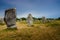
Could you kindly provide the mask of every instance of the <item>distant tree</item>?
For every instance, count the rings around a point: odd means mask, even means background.
[[[43,18],[39,18],[33,17],[34,20],[41,20]]]
[[[60,20],[60,17],[58,17],[57,20]]]
[[[37,18],[38,20],[42,20],[42,18]]]
[[[16,18],[16,21],[20,21],[20,18]]]
[[[23,18],[20,19],[25,20],[27,19],[23,17]]]
[[[47,18],[47,20],[54,20],[54,18]]]
[[[37,18],[35,17],[32,18],[35,20],[37,20]]]

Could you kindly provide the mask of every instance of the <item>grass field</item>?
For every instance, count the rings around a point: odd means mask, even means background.
[[[17,28],[17,30],[10,30],[6,29],[6,25],[0,25],[0,40],[60,40],[60,20],[57,20],[47,23],[44,24],[39,21],[35,21],[33,25],[35,26],[28,27],[28,24],[27,26],[26,21],[18,22],[16,22]]]

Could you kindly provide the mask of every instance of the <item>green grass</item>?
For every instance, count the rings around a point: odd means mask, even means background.
[[[60,21],[57,20],[56,22],[56,20],[45,24],[47,27],[56,27],[56,28],[60,27]]]
[[[6,25],[4,23],[0,23],[0,25]]]
[[[34,23],[34,26],[33,27],[22,28],[15,30],[14,29],[4,29],[0,31],[0,40],[60,40],[60,21],[57,20],[57,21],[52,21],[53,22],[45,23],[45,24],[39,23],[40,21]],[[24,20],[23,22],[19,23],[20,24],[18,27],[22,27],[22,26],[26,27],[27,26]],[[2,26],[0,27],[1,30]],[[22,26],[19,26],[22,25]],[[17,23],[18,23],[18,22]],[[18,25],[18,24],[17,24]],[[24,24],[24,25],[23,25]],[[47,27],[48,26],[48,27]]]

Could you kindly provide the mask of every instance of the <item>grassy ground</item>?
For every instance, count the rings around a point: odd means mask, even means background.
[[[0,40],[60,40],[60,21],[59,20],[55,20],[57,21],[53,21],[48,23],[43,24],[39,22],[41,21],[34,22],[34,26],[28,27],[28,26],[25,21],[19,22],[17,22],[17,28],[19,29],[15,30],[10,30],[6,29],[6,25],[0,25]]]

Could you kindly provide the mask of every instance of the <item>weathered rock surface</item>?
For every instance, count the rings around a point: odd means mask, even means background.
[[[34,25],[33,24],[33,18],[31,14],[29,14],[27,18],[27,20],[28,26]]]
[[[5,13],[4,20],[7,26],[7,28],[16,28],[16,8],[12,8],[12,9],[5,10]]]

